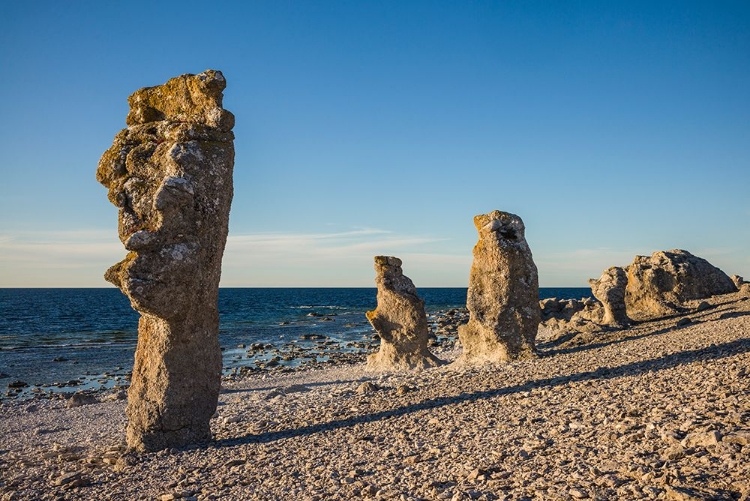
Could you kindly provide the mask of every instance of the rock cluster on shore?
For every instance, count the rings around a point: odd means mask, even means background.
[[[670,251],[658,251],[649,256],[636,256],[628,267],[612,267],[605,270],[600,278],[589,280],[593,294],[599,302],[589,298],[578,300],[559,300],[553,298],[540,301],[542,324],[545,339],[566,337],[570,338],[579,333],[587,334],[586,339],[590,339],[591,335],[606,329],[627,327],[633,320],[644,321],[687,312],[690,307],[686,304],[692,300],[705,299],[718,295],[742,291],[744,286],[742,277],[731,278],[707,261],[684,250],[677,249]],[[582,337],[578,342],[585,342]]]

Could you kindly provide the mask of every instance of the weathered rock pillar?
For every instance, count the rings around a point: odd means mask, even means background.
[[[497,362],[536,357],[535,339],[540,318],[538,275],[530,249],[525,239],[525,227],[520,217],[506,212],[494,211],[488,214],[474,216],[474,222],[479,234],[479,239],[473,251],[474,259],[471,269],[467,300],[470,319],[467,324],[459,327],[458,334],[463,350],[458,363],[470,363]]]
[[[603,304],[604,310],[604,317],[602,323],[611,327],[622,328],[630,325],[631,321],[627,314],[625,301],[626,289],[628,281],[627,271],[621,267],[611,267],[604,271],[599,279],[590,279],[589,282],[593,295]]]
[[[375,263],[377,291],[377,310],[366,312],[366,316],[381,338],[381,346],[379,352],[373,354],[368,357],[367,368],[371,370],[388,370],[421,369],[438,366],[444,363],[430,352],[427,347],[429,336],[429,330],[423,300],[418,297],[414,284],[401,270],[402,261],[396,257],[386,256],[375,256]]]
[[[233,190],[234,138],[234,116],[222,108],[223,89],[227,86],[221,71],[208,70],[198,75],[187,74],[172,79],[160,86],[140,89],[129,97],[130,111],[126,120],[128,127],[116,135],[112,147],[103,154],[97,170],[97,180],[109,189],[108,199],[119,208],[119,236],[128,252],[127,257],[106,272],[105,279],[120,288],[141,315],[132,381],[128,394],[127,440],[129,447],[141,451],[151,451],[211,439],[209,421],[215,411],[221,383],[222,358],[218,340],[218,288]]]

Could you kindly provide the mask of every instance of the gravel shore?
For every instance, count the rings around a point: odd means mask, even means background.
[[[3,401],[0,405],[0,499],[194,500],[465,499],[589,499],[750,500],[750,299],[727,295],[711,298],[709,308],[588,337],[541,343],[539,359],[475,368],[448,366],[416,373],[367,373],[362,364],[276,375],[251,375],[225,383],[213,429],[216,440],[193,448],[138,455],[127,452],[124,445],[125,403],[117,393],[71,404],[61,400]],[[438,353],[441,358],[454,359],[460,351]]]

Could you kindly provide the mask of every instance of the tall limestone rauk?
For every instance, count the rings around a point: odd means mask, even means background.
[[[479,239],[473,250],[474,259],[471,269],[467,299],[470,321],[459,328],[458,335],[463,351],[457,362],[461,364],[474,364],[486,362],[501,362],[536,357],[535,339],[540,319],[538,274],[530,249],[525,239],[525,227],[520,217],[506,212],[494,211],[487,214],[474,216],[474,222],[479,234]]]
[[[366,317],[381,338],[380,350],[368,357],[367,368],[371,370],[384,370],[423,369],[440,365],[444,363],[428,351],[429,329],[423,300],[417,295],[417,291],[411,279],[403,275],[401,259],[390,256],[375,256],[375,262],[377,293],[377,309],[366,312]]]
[[[221,106],[226,81],[220,71],[208,70],[197,75],[187,74],[171,79],[163,85],[139,89],[129,97],[130,111],[126,120],[128,127],[117,134],[112,145],[102,156],[96,174],[96,179],[108,189],[108,199],[119,208],[119,236],[129,254],[107,271],[104,278],[120,288],[140,315],[135,361],[127,406],[127,441],[130,448],[140,451],[152,451],[206,440],[211,438],[209,421],[216,409],[221,382],[222,360],[218,337],[218,288],[233,191],[234,141],[234,116]]]

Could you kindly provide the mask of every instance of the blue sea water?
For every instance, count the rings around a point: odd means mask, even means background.
[[[17,380],[40,386],[76,381],[89,387],[98,380],[105,386],[121,381],[132,366],[137,337],[138,314],[132,309],[126,297],[114,288],[88,289],[7,289],[0,289],[0,387]],[[223,350],[225,372],[241,366],[252,366],[259,360],[271,358],[268,352],[250,354],[241,345],[249,346],[255,343],[279,347],[293,343],[315,343],[304,339],[326,336],[330,344],[343,347],[372,339],[373,332],[363,313],[376,307],[376,288],[221,288],[219,296],[220,324],[220,344]],[[428,315],[454,308],[464,308],[467,288],[421,288],[418,292],[425,301]],[[590,290],[581,288],[541,288],[539,297],[578,298],[590,295]],[[105,383],[100,377],[105,374],[111,379]]]

